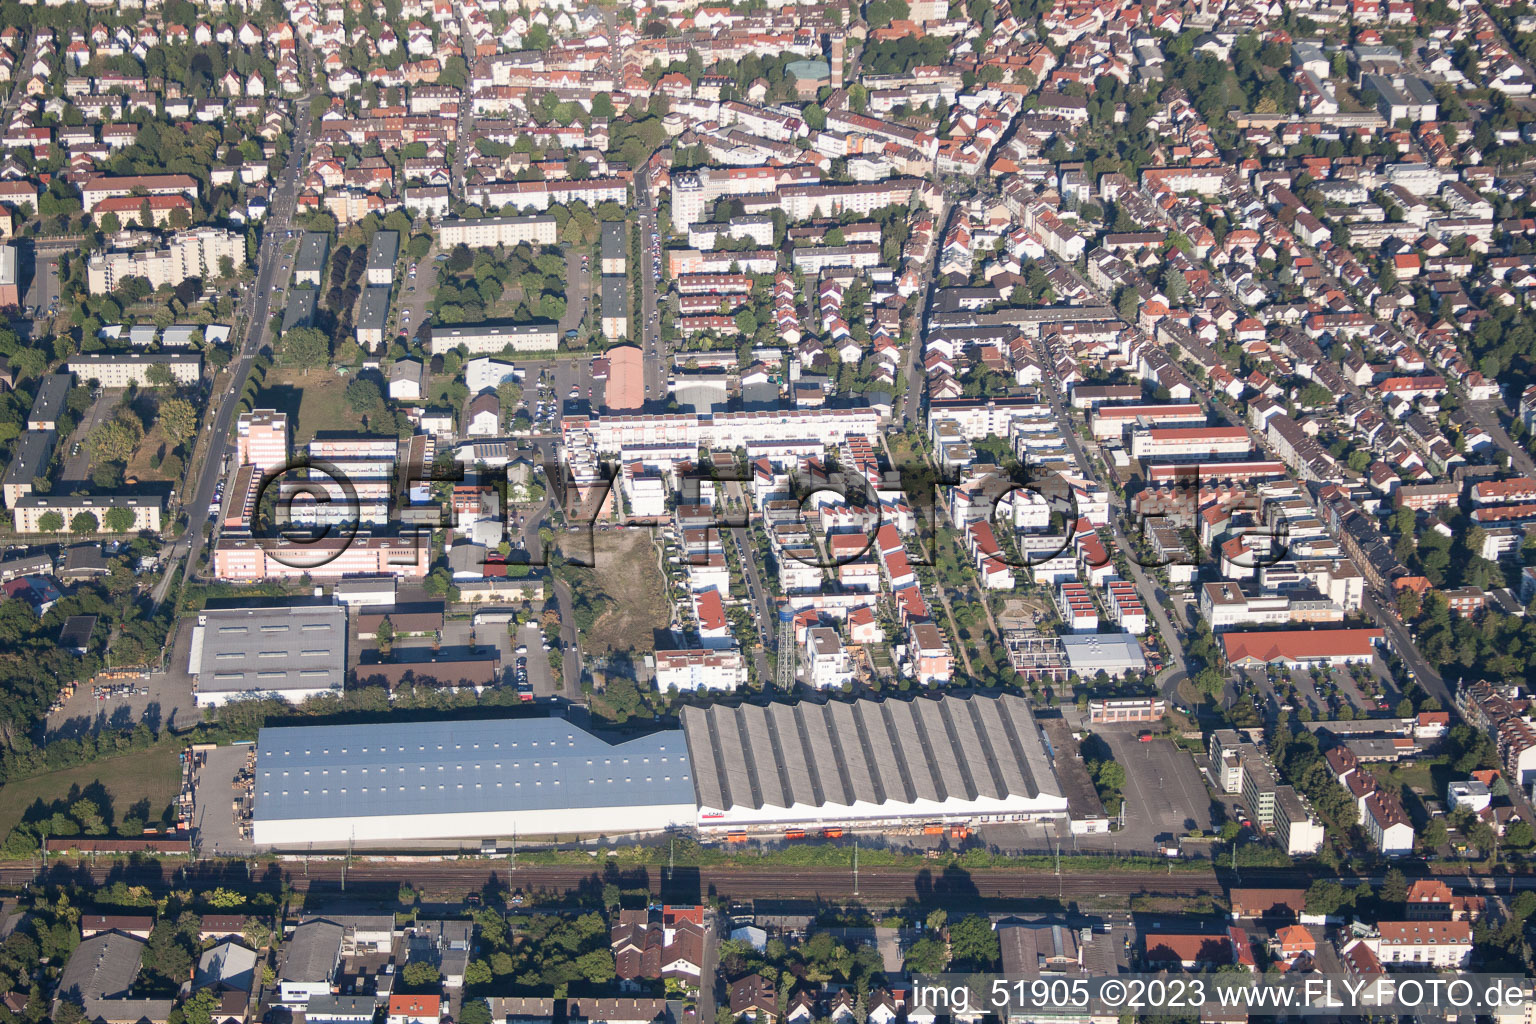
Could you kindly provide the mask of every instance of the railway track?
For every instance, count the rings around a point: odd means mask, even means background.
[[[48,866],[47,880],[106,885],[120,880],[131,885],[192,887],[285,882],[297,890],[393,888],[404,882],[436,896],[454,898],[489,886],[562,895],[599,891],[607,882],[626,888],[642,888],[680,902],[716,897],[749,899],[794,898],[829,900],[861,899],[875,902],[995,900],[1150,895],[1189,897],[1221,894],[1225,889],[1214,872],[1095,875],[1001,869],[963,870],[958,869],[918,870],[878,868],[860,870],[857,880],[848,868],[780,869],[653,867],[614,869],[476,862],[400,862],[315,860],[250,862],[157,863],[55,863]],[[21,885],[38,880],[36,865],[0,867],[0,884]]]
[[[101,886],[118,881],[153,888],[274,888],[283,882],[298,891],[347,891],[389,893],[404,882],[436,899],[458,899],[488,887],[563,896],[597,895],[605,884],[648,891],[674,902],[693,902],[710,898],[757,899],[861,900],[873,903],[1019,901],[1054,899],[1223,896],[1229,886],[1303,889],[1319,877],[1348,884],[1380,885],[1381,879],[1319,875],[1303,869],[1248,871],[1229,877],[1214,870],[1197,871],[1056,874],[1047,870],[939,867],[931,869],[866,868],[856,876],[849,867],[677,867],[554,866],[482,860],[455,861],[338,859],[175,862],[171,861],[53,861],[48,866],[44,881]],[[1469,893],[1507,892],[1536,888],[1536,876],[1440,875],[1454,891]],[[0,866],[0,885],[19,886],[40,880],[36,864]]]

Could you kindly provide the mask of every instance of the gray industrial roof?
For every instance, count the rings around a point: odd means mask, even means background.
[[[326,994],[311,996],[306,1007],[306,1020],[310,1021],[327,1019],[337,1016],[353,1016],[363,1014],[371,1015],[378,1005],[378,997],[374,995],[342,995]]]
[[[441,338],[490,337],[499,337],[503,336],[511,338],[550,333],[557,330],[558,324],[552,321],[539,321],[527,323],[485,323],[458,325],[449,327],[435,327],[431,329],[431,336],[434,341]]]
[[[345,671],[346,609],[335,605],[316,606],[284,606],[204,610],[195,633],[188,669],[198,676],[198,690],[204,692],[281,691],[287,689],[342,689]]]
[[[286,944],[286,954],[279,975],[279,980],[295,982],[316,982],[329,980],[339,960],[344,930],[341,925],[329,920],[304,921],[296,928],[292,937]],[[264,734],[275,730],[262,730]]]
[[[1146,664],[1138,639],[1129,633],[1067,635],[1061,637],[1062,647],[1071,669],[1086,678],[1102,670],[1123,670],[1127,668],[1139,670]]]
[[[257,956],[254,951],[232,940],[226,940],[205,951],[200,957],[193,983],[194,990],[218,984],[248,992],[253,988]]]
[[[602,318],[619,317],[626,316],[627,279],[624,275],[608,274],[601,277],[600,305]]]
[[[560,718],[437,722],[410,722],[261,729],[253,814],[258,821],[596,807],[691,804],[694,800],[692,767],[682,733],[674,728],[613,745]]]
[[[694,760],[700,806],[717,808],[900,802],[924,800],[1060,796],[1060,789],[1027,702],[1021,697],[1006,695],[958,697],[787,703],[683,708],[683,725]]]

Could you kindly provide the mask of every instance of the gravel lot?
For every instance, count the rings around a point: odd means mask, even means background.
[[[142,721],[157,730],[164,728],[183,730],[199,722],[202,714],[193,702],[191,679],[186,670],[194,620],[180,620],[166,670],[137,679],[121,681],[135,689],[146,687],[148,694],[135,693],[99,700],[94,697],[90,683],[82,684],[60,710],[48,716],[47,726],[49,738],[76,737],[96,732],[105,727],[128,728]]]

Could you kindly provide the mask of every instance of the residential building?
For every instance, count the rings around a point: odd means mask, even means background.
[[[146,251],[110,251],[95,253],[87,263],[87,282],[90,293],[96,295],[112,293],[129,277],[144,277],[154,290],[164,285],[175,286],[190,278],[213,279],[227,276],[226,268],[237,268],[245,264],[245,240],[243,235],[214,227],[200,227],[174,234],[165,248]]]

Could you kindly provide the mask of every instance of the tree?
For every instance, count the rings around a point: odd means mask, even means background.
[[[387,654],[390,650],[395,636],[394,628],[389,617],[385,616],[376,628],[375,638],[381,651]],[[414,892],[412,896],[414,902]]]
[[[148,385],[156,387],[166,387],[175,385],[175,377],[167,364],[158,362],[150,365],[145,372],[146,381]]]
[[[477,959],[472,961],[465,967],[464,978],[466,986],[473,987],[492,984],[494,977],[490,966],[484,959]]]
[[[492,1018],[490,1007],[485,999],[467,999],[462,1006],[459,1017],[459,1024],[491,1024]],[[466,972],[466,984],[469,984],[468,970]]]
[[[1224,688],[1224,680],[1220,672],[1208,666],[1199,671],[1193,680],[1195,687],[1213,701],[1219,698]]]
[[[441,977],[439,970],[434,964],[424,961],[412,961],[407,963],[401,973],[402,978],[407,985],[413,988],[427,989],[438,985]]]
[[[218,998],[213,987],[209,986],[196,991],[182,1004],[182,1012],[184,1024],[211,1024],[214,1012],[218,1007]]]
[[[1536,912],[1536,892],[1529,890],[1523,890],[1514,897],[1509,906],[1511,916],[1515,919],[1523,922]]]
[[[382,405],[382,396],[379,388],[374,381],[359,377],[348,383],[345,390],[345,399],[354,412],[361,414],[369,414],[375,412]]]
[[[191,941],[177,923],[167,916],[156,923],[142,954],[141,969],[168,987],[178,987],[191,973],[194,963],[190,948]],[[195,940],[195,923],[192,935]]]
[[[107,834],[108,828],[100,808],[92,799],[81,799],[74,802],[70,807],[70,814],[79,823],[83,833],[88,836],[103,836]]]
[[[1164,291],[1171,303],[1179,303],[1188,293],[1188,284],[1183,272],[1170,265],[1164,271],[1162,282]]]
[[[1435,817],[1430,819],[1418,837],[1421,852],[1432,853],[1444,846],[1448,840],[1448,834],[1444,820],[1440,817]]]
[[[259,950],[270,941],[270,929],[264,920],[254,916],[247,919],[242,929],[242,935],[249,947],[254,950]]]
[[[122,506],[114,506],[106,511],[103,521],[107,529],[114,533],[123,534],[133,527],[136,521],[136,515],[132,510]]]
[[[1335,881],[1319,879],[1313,882],[1306,892],[1304,905],[1307,913],[1312,914],[1332,915],[1337,913],[1346,906],[1353,906],[1356,896],[1352,889],[1347,889]]]
[[[1129,323],[1136,323],[1140,304],[1140,296],[1134,288],[1129,286],[1124,286],[1116,293],[1115,300],[1117,312],[1121,319]]]
[[[943,940],[934,934],[928,934],[919,939],[908,949],[904,958],[904,963],[908,971],[915,974],[935,974],[943,971],[947,963],[945,944]]]
[[[71,532],[78,535],[93,534],[99,531],[100,524],[98,518],[93,513],[83,511],[78,513],[71,519],[70,526]]]
[[[57,533],[63,530],[64,522],[61,514],[55,511],[50,511],[42,514],[38,520],[38,527],[41,532],[48,533]]]
[[[949,929],[952,960],[972,970],[987,970],[1000,959],[1000,943],[989,919],[983,916],[967,916],[956,921]]]
[[[95,458],[100,461],[127,463],[142,440],[142,428],[137,419],[131,416],[122,416],[99,425],[91,434],[88,443]]]
[[[1408,896],[1408,886],[1405,874],[1399,868],[1391,868],[1386,873],[1380,893],[1381,901],[1391,904],[1405,904]]]
[[[301,327],[286,332],[281,339],[282,358],[285,364],[306,370],[318,367],[328,362],[330,354],[329,341],[325,334],[315,328]]]
[[[178,448],[197,433],[198,415],[196,408],[187,400],[180,398],[170,398],[160,403],[158,411],[159,424]]]
[[[604,948],[590,951],[577,958],[574,965],[580,976],[593,985],[603,985],[613,980],[615,973],[614,959],[611,950]]]
[[[245,904],[245,899],[240,893],[219,887],[203,895],[205,900],[210,905],[219,909],[235,909],[241,907]]]

